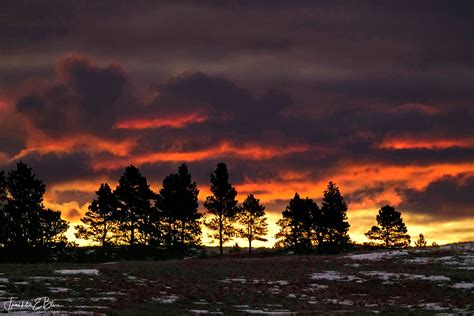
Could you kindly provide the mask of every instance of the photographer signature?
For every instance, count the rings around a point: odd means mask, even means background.
[[[53,300],[48,297],[39,297],[31,301],[14,301],[12,296],[10,299],[4,302],[3,306],[6,311],[26,310],[37,311],[46,311],[57,307],[61,307],[61,305],[55,304]]]

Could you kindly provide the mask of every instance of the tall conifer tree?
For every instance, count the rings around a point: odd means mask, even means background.
[[[125,238],[128,244],[132,247],[138,243],[144,244],[149,242],[149,229],[152,224],[153,214],[153,209],[151,205],[151,201],[154,197],[154,193],[150,189],[146,179],[137,168],[132,165],[125,169],[124,173],[119,180],[119,184],[115,191],[119,203],[118,208],[118,218],[122,230],[126,232]]]
[[[156,207],[161,211],[162,223],[165,236],[165,240],[168,246],[175,246],[186,247],[200,244],[201,230],[199,219],[203,216],[198,211],[198,197],[199,191],[195,182],[192,181],[192,177],[186,165],[182,164],[179,168],[177,173],[171,174],[163,180],[163,186],[156,198]]]
[[[297,253],[307,252],[311,250],[314,238],[314,223],[315,217],[319,213],[319,209],[316,203],[312,199],[306,198],[301,198],[297,192],[290,202],[282,213],[283,217],[277,223],[280,227],[280,232],[275,236],[279,239],[278,244],[280,247],[290,249]]]
[[[268,225],[266,221],[265,212],[265,206],[261,205],[259,199],[256,199],[253,194],[249,194],[243,203],[240,211],[237,217],[239,222],[244,228],[239,229],[239,237],[248,239],[249,245],[249,255],[252,251],[252,241],[256,240],[261,241],[268,241],[265,237],[268,232]]]
[[[396,211],[391,205],[385,205],[380,209],[376,219],[379,226],[373,226],[365,235],[372,240],[381,241],[384,246],[388,248],[397,248],[409,246],[410,242],[410,237],[407,233],[407,229],[400,212]]]
[[[6,214],[7,194],[6,180],[5,176],[4,171],[0,171],[0,247],[1,247],[5,246],[7,231],[8,231],[8,227],[7,220],[8,218]]]
[[[347,205],[337,186],[331,181],[324,192],[321,210],[321,224],[318,228],[322,244],[320,246],[324,248],[324,250],[337,251],[347,245],[350,240],[348,232],[350,226],[347,220]]]
[[[102,183],[96,194],[97,198],[92,201],[88,208],[88,210],[81,219],[82,225],[75,226],[76,232],[75,237],[81,239],[90,240],[101,245],[104,253],[108,245],[113,245],[118,234],[117,223],[117,216],[118,202],[116,197],[107,183]]]
[[[5,234],[3,243],[17,254],[28,254],[31,260],[36,255],[45,255],[44,250],[51,250],[53,246],[65,245],[66,240],[64,235],[68,227],[68,222],[61,219],[60,212],[45,209],[43,205],[43,198],[46,188],[45,184],[35,176],[27,165],[21,162],[18,162],[15,170],[10,171],[6,180],[7,196],[7,203],[4,207],[4,214],[9,228]],[[34,250],[29,254],[28,250]]]
[[[222,257],[223,251],[223,244],[236,235],[236,230],[234,226],[234,221],[238,210],[236,197],[237,193],[234,187],[229,183],[229,176],[226,164],[222,163],[219,163],[214,173],[210,176],[212,196],[207,197],[204,205],[213,217],[206,225],[213,233],[209,236],[219,241],[219,246],[220,254]]]

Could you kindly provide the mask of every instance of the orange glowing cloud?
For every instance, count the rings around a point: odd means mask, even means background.
[[[420,103],[408,103],[397,106],[393,110],[393,112],[404,112],[415,111],[420,112],[427,115],[435,115],[440,113],[439,109],[432,105]]]
[[[64,182],[60,182],[52,184],[53,185],[48,186],[47,198],[53,201],[55,200],[56,194],[57,192],[75,190],[73,191],[88,192],[93,192],[97,191],[101,183],[106,183],[104,182],[110,183],[113,187],[111,179],[105,178],[99,178],[101,179],[89,180],[73,180]]]
[[[145,154],[139,156],[105,161],[96,161],[93,166],[94,170],[107,169],[117,169],[131,164],[138,165],[149,164],[161,162],[179,162],[184,161],[189,162],[228,156],[236,158],[240,158],[254,160],[265,160],[280,156],[308,151],[310,147],[306,145],[285,147],[269,146],[249,145],[237,146],[229,142],[223,142],[217,146],[206,149],[194,151],[174,151],[156,152]]]
[[[463,148],[474,148],[474,139],[427,139],[405,138],[392,138],[383,141],[379,146],[380,148],[393,149],[444,149],[456,147]]]
[[[208,116],[204,114],[200,113],[192,113],[190,114],[177,115],[154,118],[140,118],[125,120],[118,122],[115,126],[115,128],[124,129],[148,129],[168,127],[169,128],[182,128],[189,125],[202,123],[208,120]]]
[[[36,152],[41,154],[52,153],[66,153],[71,152],[77,149],[83,150],[93,154],[103,152],[107,152],[119,156],[127,156],[136,144],[136,140],[134,138],[130,137],[123,140],[108,140],[94,135],[86,134],[81,134],[59,138],[53,138],[30,126],[28,127],[28,131],[29,136],[26,143],[26,148],[22,150],[10,160],[15,160],[20,159],[32,152]]]
[[[383,200],[395,205],[401,203],[401,198],[396,191],[393,183],[407,183],[411,188],[422,189],[435,180],[447,174],[455,174],[469,172],[474,172],[474,163],[458,164],[438,164],[426,166],[389,166],[378,164],[366,165],[348,164],[339,166],[337,173],[330,169],[331,177],[313,178],[310,174],[286,171],[282,171],[280,175],[273,179],[261,180],[246,180],[242,183],[235,185],[240,197],[244,197],[247,193],[255,193],[261,200],[266,202],[281,199],[289,199],[297,192],[304,196],[320,197],[328,182],[332,180],[340,187],[343,194],[349,194],[363,188],[369,188],[377,184],[383,183],[385,188],[375,197],[368,197],[359,202],[351,204],[352,209],[363,209],[377,206],[377,202]]]

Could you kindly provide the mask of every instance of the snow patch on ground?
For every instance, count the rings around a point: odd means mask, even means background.
[[[408,255],[408,251],[396,250],[393,251],[383,251],[360,254],[356,254],[348,255],[345,257],[354,260],[363,260],[376,261],[384,259],[388,259],[399,256],[403,256]]]
[[[466,243],[461,243],[445,245],[437,247],[438,249],[449,250],[461,250],[474,252],[474,242],[464,242]]]
[[[314,273],[311,275],[311,279],[314,280],[318,280],[339,281],[354,281],[358,283],[360,283],[366,281],[354,275],[349,275],[340,273],[336,271],[324,271],[326,272],[318,273]]]
[[[189,310],[189,313],[196,314],[224,314],[221,312],[216,311],[200,310],[195,309],[193,310]]]
[[[324,299],[323,302],[327,304],[337,305],[341,305],[350,306],[354,305],[354,302],[349,300],[345,300],[331,299]]]
[[[404,273],[394,273],[382,271],[362,271],[359,273],[366,276],[373,277],[380,279],[384,281],[388,281],[413,280],[430,281],[435,282],[443,282],[450,281],[450,277],[434,275],[430,276],[414,274]]]
[[[474,266],[469,266],[471,267],[458,267],[455,269],[464,270],[472,271],[474,270]]]
[[[247,279],[243,278],[227,278],[223,280],[220,280],[220,282],[225,283],[230,283],[234,282],[239,283],[247,283]]]
[[[410,259],[406,259],[405,262],[411,264],[434,264],[432,263],[452,266],[459,266],[459,269],[465,269],[469,270],[474,264],[474,256],[470,254],[466,255],[464,254],[459,256],[429,257],[422,257]]]
[[[295,315],[297,314],[288,310],[273,310],[273,311],[257,309],[245,309],[243,310],[239,310],[240,312],[244,312],[250,314],[272,315]]]
[[[426,310],[438,311],[442,311],[448,309],[447,307],[443,307],[440,303],[423,303],[425,304],[421,304],[417,306]]]
[[[55,274],[56,273],[64,275],[92,275],[96,276],[99,275],[99,270],[95,269],[66,269],[62,270],[55,270]]]
[[[111,296],[117,295],[115,296],[127,295],[126,293],[118,291],[110,291],[108,292],[102,292],[98,294],[101,295],[113,295]]]
[[[412,264],[426,264],[430,262],[430,259],[426,257],[419,257],[411,259],[407,259],[403,260],[407,263]]]
[[[176,302],[179,298],[177,295],[172,294],[170,295],[165,296],[161,297],[158,297],[152,298],[153,301],[164,304],[172,304]]]
[[[107,309],[110,307],[104,306],[97,306],[81,305],[75,305],[77,306],[72,306],[70,307],[81,309]]]
[[[28,278],[33,281],[63,281],[67,280],[67,278],[61,277],[43,276],[33,276]]]
[[[89,299],[93,302],[104,301],[116,301],[116,298],[114,297],[93,297]]]
[[[289,282],[285,280],[279,280],[275,281],[271,281],[265,282],[270,285],[275,285],[284,286],[289,284]]]
[[[311,290],[327,289],[330,286],[322,284],[318,284],[314,283],[309,285]]]
[[[473,283],[463,282],[459,282],[461,283],[457,283],[452,286],[453,288],[462,289],[474,289],[474,281]]]
[[[70,288],[58,287],[50,287],[48,288],[51,293],[65,293],[71,291],[71,289]]]

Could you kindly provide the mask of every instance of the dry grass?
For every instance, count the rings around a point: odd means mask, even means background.
[[[195,259],[175,261],[149,262],[132,261],[104,264],[0,265],[0,277],[9,279],[1,285],[5,301],[11,296],[19,300],[30,300],[40,296],[48,296],[63,307],[54,307],[52,311],[82,312],[135,315],[140,314],[191,314],[195,311],[219,312],[226,314],[241,314],[250,312],[271,313],[281,315],[295,313],[359,313],[364,314],[368,312],[429,314],[435,311],[463,313],[474,312],[474,289],[454,288],[455,284],[474,285],[474,248],[453,247],[420,251],[412,250],[392,256],[384,256],[379,260],[356,260],[350,255],[328,256],[291,256],[239,259]],[[54,272],[60,269],[99,269],[99,275],[60,275]],[[30,277],[47,277],[40,280]],[[317,272],[316,279],[310,277]]]

